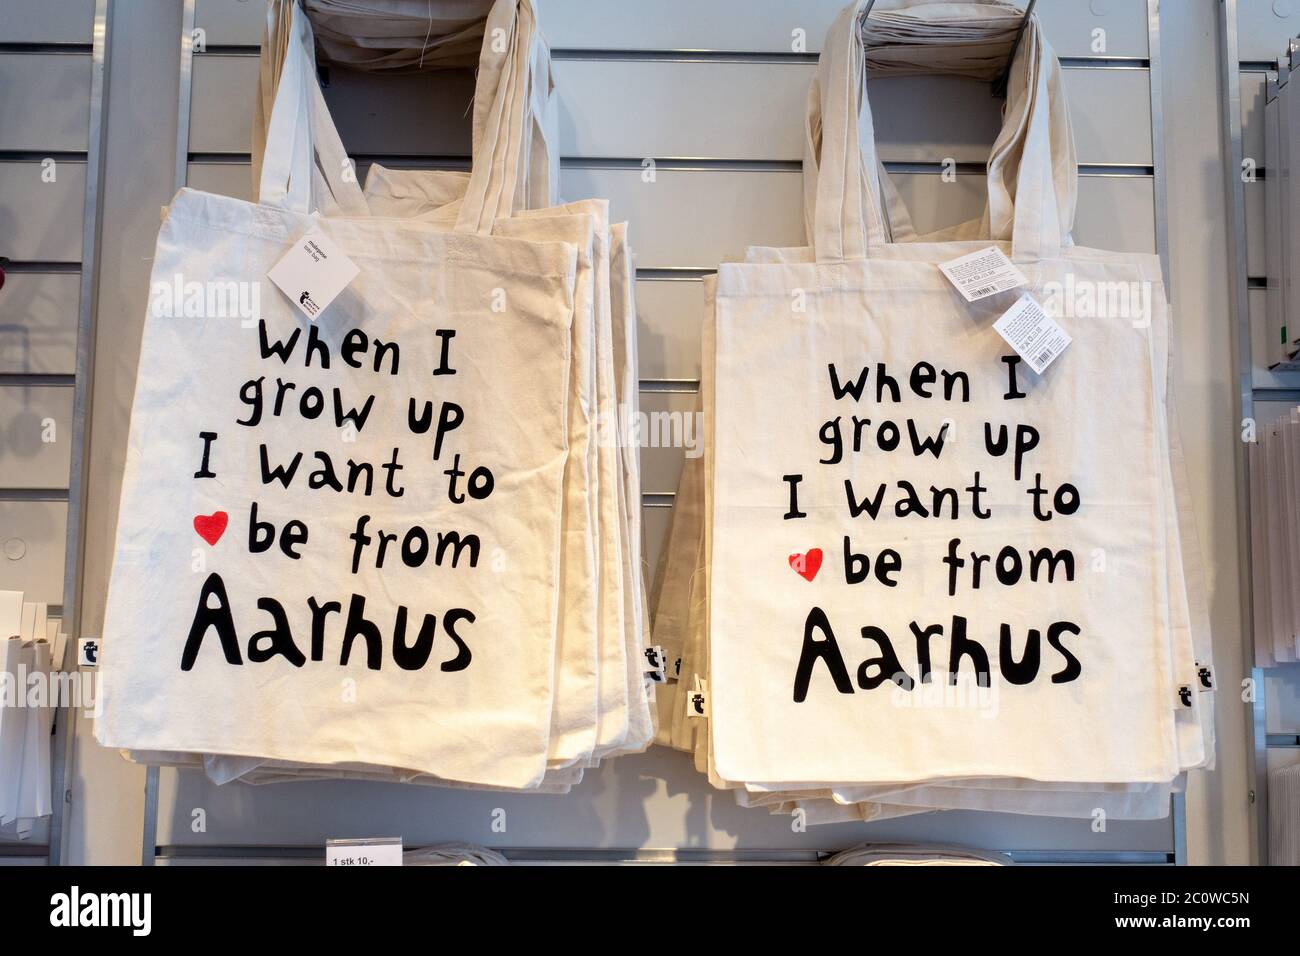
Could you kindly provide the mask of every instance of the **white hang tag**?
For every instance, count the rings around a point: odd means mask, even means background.
[[[1036,373],[1041,374],[1066,348],[1072,341],[1069,335],[1050,317],[1033,296],[1026,292],[992,326]]]
[[[374,838],[372,839],[331,839],[326,842],[326,866],[403,866],[403,843],[401,838]]]
[[[1194,667],[1196,667],[1199,684],[1198,690],[1201,692],[1209,691],[1214,689],[1214,675],[1212,666],[1202,665],[1197,661]]]
[[[974,302],[992,295],[1027,284],[1027,279],[1003,252],[994,245],[940,264],[939,268],[968,302]]]
[[[686,713],[688,718],[704,718],[708,716],[709,710],[707,683],[696,676],[694,680],[693,687],[684,694],[686,705]]]
[[[268,277],[312,322],[359,273],[358,267],[317,227],[311,227],[267,273]]]
[[[78,667],[97,668],[99,665],[99,641],[94,638],[83,638],[78,643]]]
[[[663,683],[666,679],[666,666],[662,646],[655,645],[644,648],[644,653],[647,663],[647,676],[656,683]]]
[[[1180,685],[1177,692],[1178,696],[1179,705],[1184,708],[1190,708],[1194,705],[1192,701],[1193,691],[1191,685]]]

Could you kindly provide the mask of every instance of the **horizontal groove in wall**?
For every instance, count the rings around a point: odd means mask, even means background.
[[[651,161],[657,169],[683,171],[720,170],[754,172],[801,172],[801,160],[758,160],[691,157],[584,157],[562,156],[561,161],[562,168],[615,169],[642,169],[647,161]]]
[[[191,52],[196,56],[235,56],[260,57],[260,45],[226,44],[207,44],[202,48],[194,47]]]
[[[1274,60],[1250,61],[1244,60],[1238,62],[1240,72],[1249,72],[1253,73],[1268,72],[1276,72],[1278,69],[1278,61]]]
[[[1255,289],[1263,289],[1267,287],[1267,278],[1264,276],[1247,276],[1247,282],[1248,288]]]
[[[675,493],[643,493],[642,498],[643,507],[653,507],[672,508],[675,497]]]
[[[42,844],[18,843],[1,842],[0,847],[0,859],[6,858],[15,859],[43,858],[49,856],[49,846]]]
[[[745,63],[761,63],[791,65],[817,64],[818,53],[774,52],[751,52],[699,49],[649,50],[590,49],[557,48],[550,52],[554,61],[599,61]],[[1150,59],[1141,57],[1111,57],[1099,55],[1091,56],[1059,57],[1059,61],[1063,68],[1082,69],[1150,69]]]
[[[751,63],[785,65],[805,65],[818,63],[818,54],[774,51],[754,52],[698,49],[651,50],[580,49],[558,48],[550,51],[554,61],[614,61],[692,63]],[[1115,57],[1099,55],[1059,57],[1060,66],[1069,69],[1137,70],[1150,68],[1150,59],[1142,57]],[[239,44],[210,44],[193,50],[194,56],[260,57],[260,46]],[[8,50],[0,43],[0,52],[91,52],[90,46],[68,45],[16,44],[11,46],[50,47],[54,49]],[[1253,70],[1263,64],[1246,61],[1241,68]],[[336,65],[322,58],[320,63],[325,66]],[[342,64],[344,69],[352,69],[348,64]],[[1276,62],[1269,65],[1276,70]]]
[[[187,161],[191,163],[199,163],[211,165],[251,165],[251,154],[247,152],[188,152]]]
[[[74,55],[90,55],[93,51],[92,44],[86,43],[64,42],[0,42],[0,54],[6,53],[17,54],[51,54]]]
[[[12,260],[4,265],[5,272],[12,274],[24,274],[57,273],[61,274],[76,273],[81,272],[81,263],[77,261]]]
[[[376,154],[359,153],[348,155],[357,163],[377,163],[383,165],[401,164],[406,168],[412,168],[468,171],[471,166],[471,158],[466,155],[395,154]]]
[[[68,489],[1,488],[0,489],[0,501],[18,502],[59,501],[68,501]]]
[[[635,272],[636,280],[663,281],[698,281],[705,277],[716,273],[716,268],[678,267],[657,267],[653,268],[637,268]]]
[[[1126,164],[1081,164],[1077,165],[1079,176],[1126,178],[1154,177],[1154,165]]]
[[[86,151],[52,150],[45,151],[34,149],[0,149],[0,162],[40,162],[47,159],[53,159],[59,162],[86,163]]]
[[[684,157],[569,157],[561,157],[562,168],[641,170],[647,159],[653,160],[656,169],[676,171],[720,171],[801,173],[801,160],[752,160]],[[387,165],[397,168],[469,169],[470,157],[421,154],[349,154],[355,162]],[[1078,164],[1079,176],[1126,178],[1153,177],[1154,166],[1137,164]],[[218,165],[247,165],[251,160],[247,152],[193,152],[188,154],[188,162]],[[939,175],[947,168],[941,161],[891,161],[884,164],[888,171],[909,174]],[[953,167],[958,175],[984,175],[987,165],[979,163],[958,163]]]
[[[658,169],[697,171],[727,171],[802,172],[801,160],[749,160],[673,157],[649,157]],[[1078,175],[1136,178],[1154,176],[1154,167],[1149,164],[1078,164]],[[568,168],[621,169],[641,169],[647,158],[616,157],[570,157],[561,157],[562,166]],[[940,161],[889,161],[884,164],[889,172],[916,174],[939,174],[950,168]],[[987,169],[986,163],[957,163],[952,167],[958,175],[983,175]]]
[[[558,48],[551,51],[552,59],[556,61],[629,61],[656,62],[763,63],[789,65],[816,64],[819,56],[814,53],[776,52],[755,52],[681,49],[675,50],[635,50]]]
[[[522,848],[492,848],[513,863],[606,863],[669,864],[676,863],[717,864],[772,863],[816,865],[832,854],[828,851],[754,848],[716,849],[685,847],[674,848],[524,847]],[[323,864],[326,850],[320,845],[292,846],[222,844],[166,844],[154,846],[155,859],[164,860],[238,859],[243,860],[270,859],[315,860]],[[1037,865],[1066,864],[1099,864],[1168,865],[1175,862],[1170,851],[1083,851],[1026,849],[1022,850],[1003,850],[1016,864]]]
[[[76,382],[75,375],[70,374],[12,372],[0,372],[0,386],[45,387],[74,387]]]
[[[1111,70],[1120,69],[1141,70],[1150,68],[1150,58],[1138,57],[1112,57],[1100,55],[1094,56],[1058,57],[1061,67],[1069,69],[1107,69]]]
[[[693,394],[699,391],[699,381],[694,379],[642,379],[639,383],[639,390],[643,393],[674,393]]]
[[[1257,386],[1252,389],[1254,402],[1275,402],[1300,403],[1300,387],[1268,386]]]
[[[1270,748],[1300,748],[1300,734],[1286,733],[1288,734],[1280,734],[1270,733],[1266,735],[1266,745]]]

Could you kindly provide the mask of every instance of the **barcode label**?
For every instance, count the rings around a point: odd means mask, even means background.
[[[1004,339],[1037,374],[1042,374],[1071,342],[1069,335],[1046,313],[1038,302],[1028,293],[1023,293],[1014,305],[994,323],[994,328]]]
[[[939,268],[969,303],[1026,284],[1026,278],[998,247],[992,246],[940,264]]]

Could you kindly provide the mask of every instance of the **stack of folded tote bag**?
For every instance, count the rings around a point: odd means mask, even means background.
[[[1214,747],[1210,636],[1170,380],[1171,321],[1157,257],[1079,248],[1071,240],[1078,174],[1060,68],[1035,19],[1029,20],[1013,64],[1002,128],[988,164],[988,204],[983,219],[919,237],[875,153],[865,65],[879,61],[990,79],[1000,72],[1023,12],[1008,4],[881,2],[882,52],[874,50],[876,14],[863,24],[863,2],[845,8],[829,32],[809,98],[805,174],[808,248],[753,248],[706,280],[701,396],[706,425],[706,455],[686,462],[654,591],[654,638],[680,677],[659,692],[659,743],[694,753],[697,768],[743,803],[820,822],[872,820],[942,808],[1093,818],[1161,818],[1189,769],[1212,767]],[[1056,318],[1073,343],[1038,375],[992,327],[1026,290]],[[937,266],[992,245],[1009,257],[1028,283],[969,303]],[[1113,312],[1061,300],[1073,292],[1117,288],[1150,306]]]
[[[1251,530],[1255,656],[1257,666],[1268,667],[1300,660],[1300,600],[1296,597],[1300,571],[1300,517],[1297,513],[1300,487],[1300,408],[1293,408],[1267,424],[1258,426],[1254,443],[1249,444],[1252,515]]]
[[[25,602],[23,592],[0,590],[0,837],[29,838],[37,821],[52,813],[51,737],[58,687],[51,679],[57,621],[49,620],[45,603]]]
[[[502,866],[509,865],[509,861],[500,853],[481,846],[463,843],[449,843],[403,851],[403,866]]]
[[[264,154],[256,157],[258,204],[182,189],[170,207],[159,237],[153,278],[258,284],[304,235],[323,236],[326,259],[343,254],[359,271],[312,321],[267,281],[262,286],[260,320],[148,316],[138,376],[105,630],[98,740],[144,762],[203,768],[217,782],[353,778],[563,793],[603,758],[645,749],[654,737],[654,694],[645,651],[649,622],[641,571],[638,461],[620,433],[620,408],[635,407],[637,383],[631,254],[625,224],[612,224],[603,199],[552,206],[557,173],[549,59],[530,0],[496,0],[487,16],[473,112],[473,165],[469,173],[372,169],[361,189],[315,81],[313,30],[298,1],[276,0],[268,13],[261,93],[269,98]]]
[[[1004,866],[1012,864],[1012,860],[1004,854],[964,848],[938,845],[882,844],[865,844],[836,853],[823,861],[821,865],[836,866]]]

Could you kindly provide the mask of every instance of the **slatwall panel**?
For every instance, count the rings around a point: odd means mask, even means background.
[[[1252,160],[1262,176],[1242,184],[1245,225],[1243,270],[1247,284],[1250,366],[1242,388],[1254,394],[1250,413],[1261,427],[1300,402],[1300,372],[1273,372],[1267,367],[1274,359],[1266,311],[1266,215],[1264,179],[1274,172],[1265,165],[1264,136],[1264,109],[1267,78],[1276,72],[1279,58],[1287,55],[1288,42],[1300,34],[1300,4],[1262,0],[1236,0],[1226,6],[1222,16],[1231,19],[1235,12],[1236,50],[1225,49],[1225,55],[1237,58],[1227,68],[1235,71],[1238,82],[1242,160]],[[1256,716],[1254,755],[1256,791],[1265,793],[1265,798],[1255,802],[1254,810],[1265,821],[1261,845],[1267,834],[1266,770],[1300,759],[1300,666],[1283,665],[1254,674],[1263,680],[1263,713]]]
[[[1300,34],[1300,5],[1275,4],[1270,0],[1237,0],[1238,26],[1238,50],[1243,158],[1252,159],[1265,176],[1244,184],[1246,219],[1247,272],[1250,285],[1251,338],[1253,358],[1253,382],[1256,389],[1300,388],[1300,373],[1272,372],[1268,367],[1273,358],[1269,348],[1271,333],[1267,326],[1263,286],[1266,276],[1266,263],[1264,178],[1268,174],[1264,158],[1264,113],[1266,81],[1270,71],[1276,72],[1278,57],[1286,55],[1288,41]]]
[[[72,419],[91,97],[93,0],[54,0],[41,4],[5,4],[0,11],[0,233],[0,254],[8,258],[7,280],[0,292],[0,588],[24,590],[29,599],[60,605],[63,599],[66,503],[73,438]]]
[[[64,599],[70,471],[75,435],[73,424],[81,284],[82,248],[91,112],[95,0],[45,0],[41,3],[0,4],[0,255],[7,258],[5,286],[0,291],[0,589],[22,591],[27,601],[47,603],[57,615]],[[10,828],[0,835],[0,862],[41,863],[49,851],[51,828],[49,819],[39,822],[27,840],[16,842]]]
[[[560,105],[563,198],[609,197],[615,219],[628,219],[636,257],[643,414],[690,414],[697,398],[702,274],[751,245],[803,245],[801,146],[805,94],[825,30],[846,0],[657,0],[537,0],[544,33],[552,46]],[[937,814],[871,826],[819,827],[794,835],[787,820],[737,807],[730,795],[712,792],[682,754],[657,751],[612,761],[567,797],[503,796],[338,782],[263,788],[211,787],[198,775],[165,773],[158,843],[199,847],[220,844],[317,845],[327,837],[402,831],[409,843],[462,839],[513,847],[672,847],[785,850],[829,849],[870,838],[938,840],[1020,850],[1171,852],[1170,822],[1114,824],[1094,834],[1088,822],[963,813]],[[1147,0],[1039,0],[1037,11],[1064,66],[1082,170],[1076,240],[1086,245],[1143,252],[1157,251]],[[883,153],[919,228],[926,231],[980,215],[985,180],[966,165],[951,184],[938,175],[943,160],[982,165],[998,128],[1000,104],[983,85],[949,77],[877,80],[871,93]],[[466,111],[473,85],[468,72],[406,77],[363,76],[331,68],[325,93],[350,154],[365,165],[465,167],[468,150]],[[187,181],[195,187],[251,199],[247,154],[263,7],[254,0],[196,0],[196,21],[207,51],[194,54]],[[653,569],[666,532],[684,448],[643,448],[646,563]],[[206,810],[207,831],[195,834],[189,825],[196,806]],[[491,831],[493,807],[507,811],[507,833]],[[655,160],[653,183],[642,177],[645,159]]]

